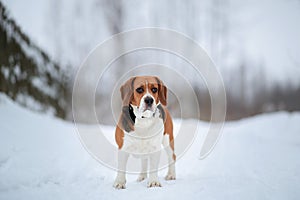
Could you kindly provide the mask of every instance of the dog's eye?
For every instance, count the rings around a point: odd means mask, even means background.
[[[141,87],[140,87],[136,89],[136,92],[141,93],[145,92],[143,91],[145,90]]]
[[[153,88],[150,90],[154,93],[155,93],[159,90],[157,88]]]

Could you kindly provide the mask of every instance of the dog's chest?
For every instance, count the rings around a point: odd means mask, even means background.
[[[155,152],[161,150],[162,146],[163,135],[164,127],[163,120],[160,118],[153,118],[151,119],[137,119],[135,125],[135,130],[129,133],[125,133],[124,138],[124,144],[122,148],[122,150],[123,150],[134,155],[139,156],[147,155]]]

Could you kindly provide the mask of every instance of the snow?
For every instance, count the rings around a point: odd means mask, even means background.
[[[150,189],[146,187],[146,181],[139,183],[135,181],[138,175],[128,175],[127,182],[127,190],[117,190],[112,187],[116,172],[102,165],[92,158],[83,147],[77,135],[75,127],[72,123],[63,121],[50,116],[32,112],[18,105],[1,93],[0,101],[0,199],[159,199],[270,199],[299,199],[300,195],[300,133],[300,112],[291,113],[283,112],[262,115],[238,121],[226,123],[223,131],[223,135],[212,154],[202,161],[198,159],[204,133],[210,124],[193,120],[175,120],[175,128],[178,129],[179,122],[187,129],[192,123],[199,123],[199,132],[191,147],[177,163],[177,180],[168,182],[163,180],[166,170],[161,170],[159,174],[163,187]],[[103,126],[106,136],[113,136],[114,127],[108,126]],[[96,125],[79,125],[95,129]]]
[[[9,76],[9,69],[5,67],[1,68],[1,69],[5,78],[7,79]]]

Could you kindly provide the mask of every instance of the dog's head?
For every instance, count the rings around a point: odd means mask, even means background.
[[[157,111],[157,107],[161,104],[166,106],[167,102],[167,88],[159,78],[154,76],[137,76],[131,78],[124,83],[120,88],[122,100],[123,102],[123,106],[128,106],[133,108],[134,115],[138,117],[144,118],[148,118],[153,117],[156,111]]]

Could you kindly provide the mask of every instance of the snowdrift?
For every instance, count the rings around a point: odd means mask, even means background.
[[[169,182],[162,180],[166,170],[160,170],[159,174],[163,187],[150,189],[146,187],[146,181],[139,183],[135,181],[137,175],[127,175],[127,189],[119,191],[112,187],[116,172],[100,164],[89,155],[83,147],[77,135],[74,125],[55,118],[27,110],[17,105],[1,93],[0,100],[0,199],[136,199],[254,199],[300,199],[300,193],[300,113],[290,113],[282,112],[262,115],[239,121],[227,123],[224,128],[222,137],[213,152],[204,160],[198,160],[204,132],[208,129],[208,124],[194,120],[182,120],[181,125],[187,128],[190,124],[199,123],[200,127],[199,132],[193,144],[183,157],[177,161],[177,180]],[[113,135],[114,127],[106,127],[107,135]],[[94,125],[89,128],[96,128]],[[178,119],[176,125],[178,129]]]

